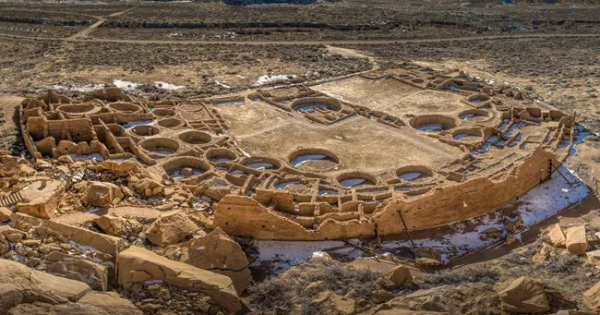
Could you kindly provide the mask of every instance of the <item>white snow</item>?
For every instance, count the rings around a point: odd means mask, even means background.
[[[83,155],[80,156],[76,154],[69,154],[69,156],[74,160],[72,161],[83,160],[91,160],[102,161],[104,160],[102,156],[100,154],[96,153],[93,154]]]
[[[185,86],[176,85],[165,82],[160,81],[156,81],[155,83],[154,81],[154,86],[166,90],[177,90],[185,88]]]
[[[552,179],[536,187],[519,199],[517,209],[523,220],[523,226],[530,226],[556,214],[560,211],[575,203],[580,201],[590,194],[590,188],[571,171],[563,166],[558,170],[573,184],[568,184],[565,179],[556,172],[552,174]],[[466,232],[461,229],[462,224],[453,224],[457,231],[452,234],[445,235],[440,239],[414,239],[416,246],[434,248],[442,251],[444,260],[451,256],[462,255],[495,242],[494,239],[484,241],[478,238],[482,232],[491,227],[496,227],[502,230],[504,225],[500,222],[500,216],[496,219],[489,219],[489,214],[470,219],[478,225],[474,231]],[[411,247],[410,241],[394,241],[383,244],[384,249],[389,250],[402,247]],[[520,233],[514,236],[520,241]]]
[[[216,80],[215,79],[215,83],[220,86],[224,87],[224,88],[228,89],[232,88],[230,86],[222,83]]]
[[[124,128],[129,129],[139,125],[150,125],[154,124],[154,121],[152,120],[139,120],[137,121],[130,121],[124,124],[123,125]]]
[[[134,90],[140,86],[142,84],[131,82],[132,81],[119,80],[117,79],[113,81],[113,85],[123,90]]]
[[[259,266],[261,263],[271,261],[277,261],[280,269],[287,269],[312,257],[315,252],[324,251],[328,249],[333,249],[347,246],[343,241],[319,241],[315,242],[303,241],[256,241],[255,244],[257,246],[259,253],[259,258],[250,266]]]
[[[79,86],[75,85],[65,84],[55,84],[57,85],[52,85],[51,88],[55,90],[63,90],[72,91],[83,92],[85,93],[101,89],[102,89],[106,86],[103,84],[92,84]]]
[[[265,75],[258,77],[257,80],[256,79],[254,86],[258,86],[267,84],[272,83],[280,82],[284,81],[288,81],[297,77],[296,75]]]

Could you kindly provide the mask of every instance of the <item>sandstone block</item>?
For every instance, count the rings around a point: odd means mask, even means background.
[[[567,229],[566,234],[566,244],[567,250],[571,253],[579,255],[583,254],[587,251],[588,245],[585,226],[578,226]]]
[[[160,246],[165,246],[177,243],[183,240],[197,230],[197,226],[182,212],[175,212],[175,213],[160,217],[150,226],[146,232],[147,238],[153,243]]]
[[[134,279],[139,280],[139,272],[144,272],[151,276],[151,280],[156,280],[163,281],[174,286],[192,291],[198,291],[208,295],[220,306],[232,313],[241,310],[241,304],[232,281],[229,277],[198,268],[182,262],[173,261],[140,247],[133,246],[128,249],[120,253],[117,261],[118,277],[119,284],[126,289],[131,287],[135,284]]]
[[[538,280],[526,277],[522,277],[512,281],[507,288],[498,293],[501,301],[501,308],[505,311],[511,313],[542,313],[547,312],[550,308],[549,301],[546,295],[543,284]]]

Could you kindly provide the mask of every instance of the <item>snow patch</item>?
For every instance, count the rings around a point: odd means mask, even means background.
[[[255,86],[265,85],[266,84],[287,81],[297,78],[297,76],[295,75],[265,75],[258,77],[254,85]]]

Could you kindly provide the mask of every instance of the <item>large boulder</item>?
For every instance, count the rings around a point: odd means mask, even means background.
[[[66,183],[63,181],[49,180],[51,181],[36,181],[31,183],[19,192],[23,199],[16,206],[16,211],[40,218],[49,219],[54,216],[59,204],[60,199],[65,191]]]
[[[110,215],[104,215],[94,219],[94,222],[106,233],[110,235],[125,237],[139,234],[143,229],[143,225],[137,221],[133,219],[128,219],[121,217]]]
[[[202,269],[213,271],[217,273],[226,275],[232,279],[237,292],[241,294],[252,281],[252,275],[248,268],[249,262],[244,251],[239,244],[232,239],[223,231],[218,227],[207,235],[195,238],[185,244],[182,248],[182,261]]]
[[[557,224],[548,232],[548,236],[551,244],[556,247],[564,247],[566,244],[566,238],[559,224]]]
[[[511,313],[543,313],[549,311],[550,307],[549,300],[546,294],[543,284],[538,280],[527,277],[522,277],[512,281],[506,288],[498,293],[499,296],[502,303],[501,306],[502,310]]]
[[[125,289],[129,289],[136,283],[152,280],[161,281],[180,288],[201,292],[209,296],[221,307],[232,313],[241,310],[241,304],[239,298],[232,281],[229,277],[198,268],[182,262],[173,261],[140,247],[134,246],[120,253],[117,261],[118,277],[119,284]]]
[[[20,304],[9,311],[7,315],[141,315],[145,314],[130,301],[126,299],[120,298],[116,292],[91,292],[81,298],[78,302],[52,305],[47,303],[37,302],[30,304]]]
[[[172,214],[160,217],[153,222],[146,232],[147,239],[156,245],[163,246],[171,245],[181,241],[196,231],[198,228],[183,212],[179,211]]]
[[[411,271],[408,267],[403,265],[399,265],[399,266],[393,268],[391,272],[387,275],[387,279],[394,283],[397,287],[399,287],[413,283],[413,277]]]
[[[600,311],[600,282],[598,282],[598,283],[588,290],[583,294],[583,302],[591,309],[596,311]]]
[[[85,283],[59,277],[32,269],[17,262],[0,259],[0,314],[3,314],[13,307],[21,303],[32,303],[36,301],[40,301],[51,304],[65,303],[69,301],[75,302],[92,289]]]
[[[112,205],[116,204],[122,200],[123,194],[119,188],[119,187],[111,183],[99,182],[92,182],[88,189],[85,197],[83,201],[86,205],[101,207],[108,207]]]
[[[83,282],[88,284],[93,290],[100,291],[107,291],[108,285],[108,271],[106,267],[82,258],[72,258],[70,257],[47,265],[47,272],[66,278]]]
[[[588,244],[585,226],[581,225],[583,226],[578,226],[567,229],[566,234],[566,246],[568,251],[573,254],[580,255],[585,254],[586,250],[587,252]]]
[[[8,222],[12,213],[12,211],[7,208],[3,207],[0,207],[0,223]]]

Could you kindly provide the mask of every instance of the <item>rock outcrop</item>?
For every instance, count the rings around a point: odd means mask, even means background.
[[[201,292],[211,297],[214,302],[228,312],[233,313],[241,310],[241,304],[232,281],[229,277],[214,273],[210,271],[200,269],[185,263],[173,261],[140,247],[133,246],[128,249],[120,253],[117,261],[118,277],[118,281],[121,286],[126,289],[130,288],[135,284],[150,280],[164,281],[164,282],[177,287],[195,291]]]
[[[59,277],[46,273],[34,270],[26,266],[16,262],[0,259],[0,314],[21,303],[32,303],[36,301],[52,304],[65,303],[69,301],[75,302],[92,289],[85,283]]]
[[[180,242],[197,230],[199,228],[182,212],[176,212],[172,214],[160,217],[150,226],[146,232],[147,239],[158,246],[168,246]]]
[[[512,281],[506,288],[498,293],[499,296],[502,303],[501,306],[502,310],[511,313],[543,313],[549,311],[550,307],[549,300],[546,294],[543,284],[538,280],[526,277],[522,277]]]

